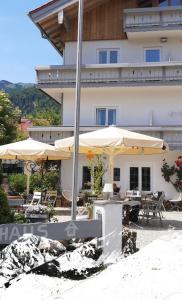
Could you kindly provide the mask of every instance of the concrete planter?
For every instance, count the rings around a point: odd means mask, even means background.
[[[26,218],[31,222],[29,223],[35,223],[39,222],[46,223],[48,220],[48,215],[46,214],[26,214]]]

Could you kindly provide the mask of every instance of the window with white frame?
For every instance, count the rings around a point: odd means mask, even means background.
[[[160,62],[161,60],[161,49],[159,48],[146,48],[148,49],[144,49],[144,58],[145,62]]]
[[[96,108],[96,125],[102,125],[100,126],[111,125],[116,125],[116,108],[112,108],[98,107],[100,108]]]
[[[135,189],[143,191],[151,191],[151,168],[149,167],[130,167],[130,175],[129,173],[130,181],[130,190],[134,190]]]
[[[98,63],[101,64],[117,63],[118,61],[118,50],[114,49],[102,49],[98,50]]]

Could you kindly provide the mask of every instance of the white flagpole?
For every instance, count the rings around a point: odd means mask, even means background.
[[[80,107],[81,85],[81,75],[82,53],[82,45],[83,23],[83,1],[85,0],[79,0],[78,17],[78,30],[77,51],[77,59],[76,80],[76,88],[75,109],[75,116],[74,137],[74,146],[73,167],[73,174],[72,195],[72,220],[76,220],[77,201],[78,191],[78,164],[79,154],[78,156],[79,150],[79,137],[80,115]]]

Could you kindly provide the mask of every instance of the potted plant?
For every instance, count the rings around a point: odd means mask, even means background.
[[[28,207],[25,212],[25,215],[27,219],[30,223],[43,222],[47,222],[49,218],[49,214],[48,210],[46,206],[38,205],[32,205]]]
[[[88,214],[88,218],[91,219],[93,218],[93,204],[91,203],[86,203],[85,206],[86,209]]]

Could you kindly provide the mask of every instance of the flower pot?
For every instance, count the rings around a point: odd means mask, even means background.
[[[93,219],[93,208],[92,208],[88,210],[88,217],[89,219]]]

